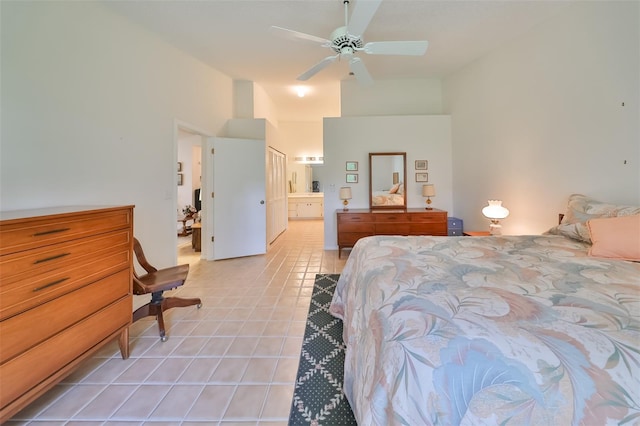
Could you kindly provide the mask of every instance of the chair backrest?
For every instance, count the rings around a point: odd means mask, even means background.
[[[152,293],[158,291],[164,291],[182,285],[186,279],[189,269],[189,265],[187,264],[170,267],[159,270],[148,262],[146,258],[140,242],[134,237],[134,251],[137,260],[140,265],[148,274],[138,275],[134,267],[133,276],[133,292],[138,295]]]
[[[134,251],[137,260],[140,265],[144,268],[147,273],[157,272],[157,268],[156,268],[149,263],[145,255],[141,245],[138,239],[134,238]],[[134,275],[138,278],[140,277],[136,273],[134,268]]]

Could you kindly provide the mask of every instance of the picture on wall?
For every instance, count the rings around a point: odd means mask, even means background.
[[[177,184],[178,186],[182,186],[183,184],[183,175],[182,173],[178,173],[177,178]]]
[[[347,161],[346,164],[346,171],[358,171],[358,162],[352,161]]]
[[[418,170],[427,170],[428,168],[428,161],[426,160],[416,160],[415,163],[415,169]]]
[[[347,173],[346,176],[346,182],[349,183],[358,183],[358,174],[356,173]]]
[[[415,176],[415,181],[418,182],[428,182],[428,173],[416,173]]]

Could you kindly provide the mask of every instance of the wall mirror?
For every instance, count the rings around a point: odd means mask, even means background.
[[[406,209],[407,204],[406,199],[406,152],[390,152],[388,153],[370,153],[369,156],[369,197],[371,209]]]

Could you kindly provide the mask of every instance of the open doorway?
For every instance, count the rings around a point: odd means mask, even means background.
[[[204,173],[202,157],[203,139],[208,136],[184,124],[177,124],[175,142],[177,165],[177,186],[175,210],[176,214],[176,233],[177,237],[176,252],[176,258],[192,257],[195,261],[201,257],[201,228],[202,218],[206,216],[205,205],[202,201],[203,192],[203,177]]]
[[[177,220],[178,252],[187,246],[191,246],[194,251],[200,251],[199,243],[196,239],[197,227],[200,226],[202,211],[201,193],[202,185],[202,158],[201,136],[179,128],[177,146],[177,168],[178,172],[177,201]]]

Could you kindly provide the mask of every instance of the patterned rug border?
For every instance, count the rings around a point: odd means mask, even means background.
[[[329,308],[340,274],[316,274],[303,340],[289,419],[288,426],[357,425],[350,406],[342,390],[343,379],[345,348],[342,338],[342,321],[329,313]]]

